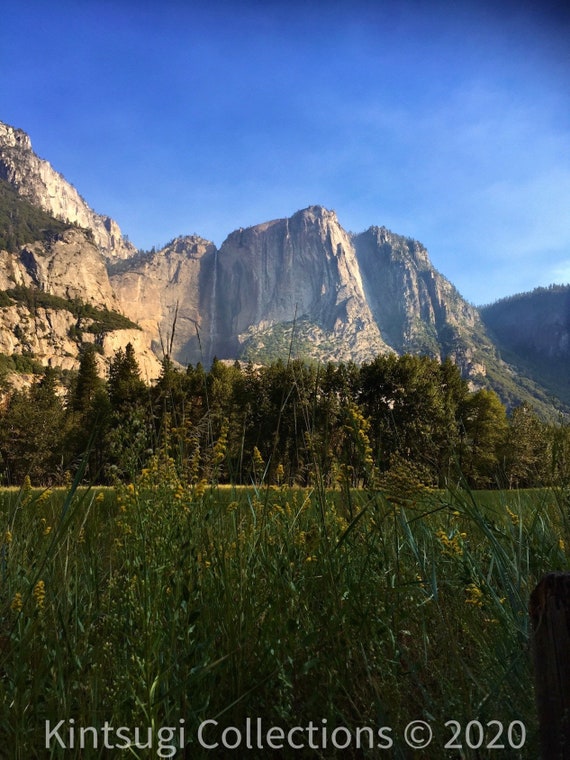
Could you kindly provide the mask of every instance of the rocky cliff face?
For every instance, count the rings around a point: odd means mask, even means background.
[[[232,232],[219,249],[201,237],[179,237],[159,252],[142,256],[122,240],[117,224],[94,213],[72,186],[45,161],[34,155],[28,135],[0,122],[0,177],[9,181],[22,197],[58,218],[65,219],[91,231],[68,230],[53,240],[28,244],[0,268],[0,288],[14,281],[68,298],[76,297],[123,312],[145,330],[158,357],[168,350],[180,363],[210,363],[214,356],[230,359],[247,356],[259,361],[289,352],[321,360],[366,360],[384,351],[418,351],[440,357],[451,354],[469,375],[485,374],[478,345],[489,346],[477,314],[432,266],[422,245],[375,226],[358,235],[348,235],[333,212],[315,205],[288,217]],[[112,275],[108,279],[103,256]]]
[[[427,250],[418,241],[395,234],[383,227],[372,227],[363,233],[354,236],[353,240],[365,288],[367,300],[384,339],[397,352],[423,353],[442,359],[449,355],[469,376],[485,374],[485,366],[481,352],[493,353],[492,343],[488,337],[478,311],[462,298],[453,285],[434,268],[430,261]]]
[[[324,361],[354,360],[360,363],[386,351],[427,353],[440,359],[450,354],[470,377],[486,373],[481,349],[493,351],[478,314],[432,266],[425,248],[415,241],[394,234],[383,228],[373,227],[360,235],[349,235],[340,224],[335,213],[315,205],[288,217],[232,232],[219,249],[201,238],[180,238],[158,253],[122,263],[111,277],[112,286],[126,314],[150,331],[157,349],[171,333],[177,313],[172,355],[182,363],[211,362],[213,357],[232,359],[246,357],[259,360],[287,354],[290,346],[295,354]]]
[[[149,337],[144,331],[136,329],[124,329],[110,330],[99,336],[90,330],[93,320],[86,317],[79,318],[72,310],[56,306],[30,305],[24,302],[14,301],[0,306],[0,354],[27,356],[39,365],[58,367],[65,370],[77,369],[81,344],[85,342],[98,343],[99,349],[98,356],[101,376],[105,376],[111,359],[118,348],[124,349],[129,342],[133,345],[141,371],[141,376],[149,382],[159,377],[161,365],[151,348]]]
[[[175,239],[163,249],[152,254],[139,255],[111,270],[111,283],[122,310],[128,317],[139,324],[150,337],[156,354],[161,357],[168,351],[171,342],[173,346],[172,356],[183,363],[208,360],[211,341],[212,321],[211,316],[213,308],[210,298],[214,281],[214,263],[217,251],[213,244],[197,236],[188,236]]]
[[[136,249],[123,239],[119,227],[115,221],[108,217],[97,214],[86,203],[74,187],[65,180],[62,175],[53,169],[49,162],[38,157],[33,151],[29,136],[24,132],[0,122],[0,178],[7,180],[18,192],[24,198],[56,218],[67,221],[92,231],[93,240],[105,256],[111,260],[126,258],[134,254]]]
[[[29,137],[21,131],[0,123],[0,176],[18,193],[9,202],[9,213],[29,221],[29,204],[73,225],[67,228],[63,225],[46,235],[41,222],[37,223],[37,239],[34,241],[33,229],[26,229],[26,239],[31,241],[0,252],[0,353],[10,356],[23,355],[39,364],[71,369],[77,367],[81,342],[97,341],[102,374],[116,349],[132,343],[136,350],[143,377],[154,379],[160,374],[160,364],[152,349],[149,335],[135,326],[113,329],[108,324],[101,330],[95,318],[77,313],[75,301],[118,313],[122,308],[112,288],[107,271],[107,261],[133,255],[135,248],[123,240],[118,225],[110,219],[94,213],[71,185],[46,162],[34,155]],[[12,293],[17,287],[27,289],[17,294]]]
[[[269,329],[278,324],[298,322],[298,329],[312,334],[312,355],[318,358],[359,360],[389,350],[373,318],[364,292],[361,273],[349,235],[342,229],[334,212],[315,206],[296,213],[289,219],[278,220],[232,233],[222,245],[217,261],[216,288],[212,288],[217,317],[215,333],[217,344],[224,353],[240,354],[243,346],[254,343],[256,336],[266,341]]]
[[[42,291],[68,299],[78,298],[82,301],[113,310],[120,310],[120,305],[111,287],[104,260],[99,251],[83,229],[70,228],[48,242],[38,241],[21,247],[15,254],[0,250],[0,290],[6,290],[18,285],[36,288]]]

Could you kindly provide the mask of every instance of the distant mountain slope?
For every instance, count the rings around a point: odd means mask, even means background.
[[[533,291],[512,296],[481,308],[482,319],[493,337],[504,359],[544,388],[547,393],[560,399],[570,407],[570,285],[553,285],[547,288],[538,288]]]
[[[125,258],[135,253],[135,247],[124,239],[116,222],[109,217],[100,215],[94,212],[71,184],[45,160],[40,158],[34,153],[29,136],[21,130],[0,122],[0,178],[6,181],[17,191],[19,195],[54,218],[75,224],[81,227],[92,231],[94,241],[105,256],[111,260]]]
[[[102,370],[116,349],[130,343],[135,347],[145,378],[155,378],[160,370],[159,362],[151,351],[149,338],[138,326],[120,313],[121,308],[108,278],[105,256],[95,242],[93,231],[54,217],[6,179],[0,180],[0,383],[4,383],[7,366],[26,372],[48,364],[65,370],[76,367],[82,342],[96,342]]]

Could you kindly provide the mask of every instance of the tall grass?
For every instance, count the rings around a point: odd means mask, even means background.
[[[570,545],[567,493],[560,491],[473,493],[467,489],[427,492],[389,500],[378,492],[351,491],[349,508],[340,492],[265,486],[247,489],[182,485],[171,460],[158,456],[130,485],[86,490],[73,485],[66,491],[0,492],[0,643],[0,728],[6,759],[57,758],[157,757],[157,729],[177,726],[171,757],[225,757],[222,746],[209,752],[198,744],[198,727],[210,718],[208,739],[219,741],[224,726],[244,727],[247,718],[262,718],[265,728],[315,725],[351,729],[392,727],[390,751],[332,747],[274,752],[279,757],[483,758],[489,755],[484,749],[444,749],[452,734],[446,721],[524,723],[528,732],[525,748],[497,753],[501,757],[537,757],[537,732],[530,662],[527,605],[530,592],[544,571],[568,569],[566,547]],[[77,727],[111,725],[154,730],[154,748],[110,751],[88,739],[88,749],[44,745],[46,720],[53,726],[62,720]],[[420,754],[410,751],[402,736],[407,722],[420,719],[431,723],[435,740]],[[272,757],[270,750],[239,749],[225,753],[232,757]]]

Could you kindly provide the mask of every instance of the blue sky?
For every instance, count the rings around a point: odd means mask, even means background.
[[[35,151],[65,176],[96,211],[113,216],[137,247],[160,246],[179,234],[198,233],[219,245],[232,230],[287,215],[315,203],[335,210],[343,227],[356,232],[378,224],[423,242],[435,265],[472,303],[486,303],[503,296],[555,282],[570,282],[570,17],[559,3],[394,1],[263,2],[104,0],[23,2],[3,7],[0,55],[0,120],[28,131]]]

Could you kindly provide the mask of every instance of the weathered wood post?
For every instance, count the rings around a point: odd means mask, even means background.
[[[540,730],[541,760],[570,760],[570,573],[558,573],[545,575],[531,594],[529,608],[533,631],[532,643],[537,705]]]

